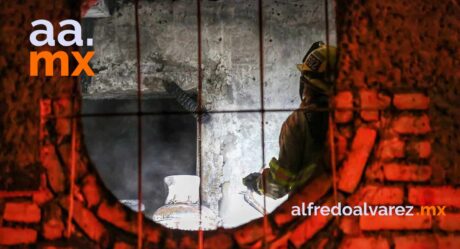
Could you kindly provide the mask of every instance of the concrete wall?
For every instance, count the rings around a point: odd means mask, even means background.
[[[207,109],[218,113],[211,114],[211,121],[203,125],[203,166],[204,202],[224,218],[224,224],[230,226],[237,225],[256,217],[258,213],[245,203],[238,193],[245,189],[240,180],[246,175],[259,170],[262,166],[261,124],[260,99],[258,12],[257,0],[245,1],[202,1],[202,33],[204,78],[203,83],[203,101]],[[264,105],[266,109],[287,109],[280,112],[266,112],[265,117],[265,162],[277,155],[279,128],[291,110],[299,105],[298,86],[299,75],[294,64],[300,62],[305,53],[313,42],[326,39],[324,6],[322,1],[304,0],[287,2],[270,0],[263,3],[264,32],[264,65],[265,71],[264,90],[265,94]],[[139,12],[140,16],[143,92],[147,97],[164,94],[160,79],[170,79],[176,81],[186,90],[197,91],[197,31],[196,2],[189,0],[175,1],[141,1]],[[86,98],[133,97],[137,88],[135,80],[135,44],[134,9],[132,4],[126,3],[118,5],[110,18],[98,19],[94,27],[94,41],[95,55],[92,61],[96,75],[87,87]],[[330,12],[330,26],[331,43],[335,44],[335,20]],[[279,203],[269,201],[270,209]],[[237,113],[242,110],[255,110],[255,112]],[[221,113],[222,110],[235,112]]]

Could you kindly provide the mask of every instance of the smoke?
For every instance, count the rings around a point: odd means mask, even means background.
[[[196,174],[196,120],[191,114],[172,114],[170,115],[160,115],[142,116],[142,181],[143,203],[146,207],[147,216],[165,203],[166,193],[163,180],[165,176],[177,174]],[[85,137],[85,142],[92,160],[96,166],[106,186],[121,200],[128,199],[128,200],[137,199],[138,177],[137,164],[138,166],[137,115],[119,116],[89,117],[83,118],[83,125]],[[114,99],[94,100],[83,99],[83,113],[122,113],[135,112],[137,107],[137,99]],[[158,112],[166,110],[173,110],[178,111],[180,107],[174,99],[150,99],[142,101],[143,111],[148,112]]]

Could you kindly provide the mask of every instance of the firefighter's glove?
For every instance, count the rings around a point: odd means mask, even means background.
[[[267,168],[263,170],[263,178],[262,175],[259,178],[258,183],[258,187],[261,193],[268,197],[272,198],[273,199],[277,199],[282,197],[289,192],[288,188],[281,185],[274,181],[274,180],[271,173],[270,175],[270,170],[271,169]],[[264,183],[265,180],[265,185]]]
[[[257,172],[256,173],[252,173],[243,178],[243,184],[251,191],[253,191],[259,194],[261,194],[260,190],[258,187],[259,178],[261,178],[261,174]]]

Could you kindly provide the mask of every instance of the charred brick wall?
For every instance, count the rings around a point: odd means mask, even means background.
[[[220,230],[204,233],[204,248],[262,248],[264,244],[276,248],[454,248],[460,243],[460,213],[458,155],[458,92],[459,24],[455,14],[460,11],[457,1],[339,1],[337,3],[337,24],[340,55],[334,117],[336,124],[334,135],[337,155],[338,177],[337,182],[332,182],[330,176],[320,175],[290,197],[288,201],[267,217],[267,228],[261,219],[231,230]],[[62,19],[78,18],[79,8],[64,1],[29,1],[0,1],[1,29],[3,34],[0,40],[0,98],[1,135],[0,148],[0,247],[37,248],[135,248],[139,233],[136,214],[121,205],[103,185],[83,146],[80,121],[68,117],[79,109],[79,95],[75,93],[76,79],[64,77],[28,77],[28,66],[30,21],[41,18],[51,20],[56,24]],[[311,201],[330,206],[339,201],[358,205],[366,202],[372,205],[445,205],[447,215],[438,217],[426,216],[402,217],[353,217],[338,219],[328,216],[316,216],[298,219],[291,216],[291,206]],[[167,230],[144,218],[142,234],[143,248],[198,248],[198,233]],[[333,196],[334,185],[339,193]],[[43,49],[65,49],[56,47]]]
[[[336,138],[339,164],[339,180],[337,185],[340,191],[347,193],[347,202],[356,205],[366,202],[373,205],[414,205],[416,210],[423,205],[446,205],[446,216],[378,217],[342,218],[338,224],[344,235],[342,245],[347,248],[455,248],[460,238],[451,234],[459,229],[459,196],[458,138],[458,104],[459,76],[455,68],[459,66],[458,55],[460,50],[456,40],[459,34],[459,22],[454,13],[460,6],[454,1],[417,1],[337,1],[338,30],[340,54],[340,67],[338,76],[336,101],[337,107],[343,109],[334,113],[337,126]]]

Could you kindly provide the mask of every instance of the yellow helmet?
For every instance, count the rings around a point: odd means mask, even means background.
[[[301,72],[303,77],[306,78],[308,84],[310,84],[322,91],[329,94],[332,89],[333,81],[326,80],[326,76],[333,75],[334,71],[336,67],[336,57],[337,51],[336,47],[332,46],[328,46],[322,42],[315,42],[312,46],[304,58],[302,64],[297,64],[297,69]],[[328,66],[328,75],[326,75],[326,70]]]

